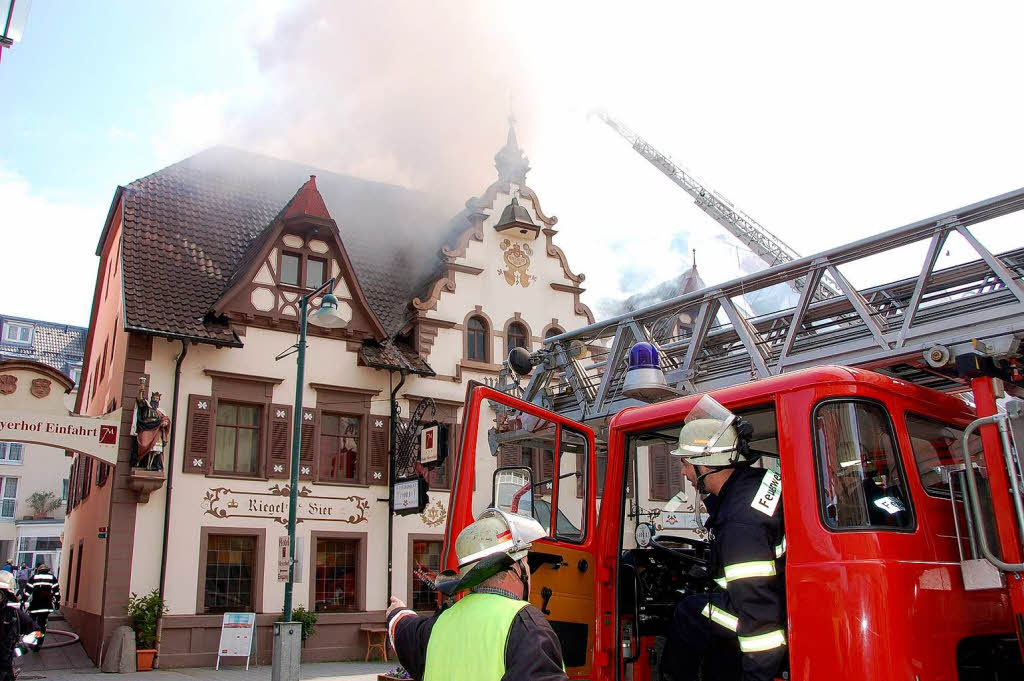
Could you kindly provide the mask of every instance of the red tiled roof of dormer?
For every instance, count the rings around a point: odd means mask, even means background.
[[[316,175],[310,175],[309,180],[302,185],[291,200],[284,216],[285,220],[295,217],[315,217],[327,219],[331,219],[330,214],[322,197],[316,185]]]

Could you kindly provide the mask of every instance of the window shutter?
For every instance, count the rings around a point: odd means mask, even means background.
[[[513,467],[522,465],[522,447],[518,445],[503,444],[499,449],[498,460],[498,467]]]
[[[388,467],[390,443],[390,416],[369,415],[369,440],[367,454],[367,466],[366,483],[373,485],[387,485],[389,481],[388,472]]]
[[[270,431],[267,476],[271,478],[289,478],[290,472],[290,460],[292,443],[291,438],[292,414],[292,405],[271,404],[270,409]]]
[[[300,465],[299,478],[303,480],[311,480],[316,477],[318,470],[318,449],[320,414],[320,409],[303,408],[300,448]]]
[[[682,457],[674,456],[669,453],[671,447],[667,445],[665,447],[668,460],[668,473],[669,493],[668,498],[672,498],[683,489],[682,478],[682,472],[683,462]]]
[[[212,396],[196,395],[189,395],[186,445],[183,460],[183,473],[189,473],[206,474],[212,468],[212,449],[215,436],[214,413],[214,405]]]
[[[650,498],[654,500],[667,500],[671,498],[669,482],[670,469],[668,447],[664,442],[648,445],[651,489]]]

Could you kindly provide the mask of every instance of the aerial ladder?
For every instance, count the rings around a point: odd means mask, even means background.
[[[700,180],[680,166],[623,123],[602,110],[594,110],[594,114],[632,145],[633,149],[692,197],[697,205],[756,255],[769,267],[787,263],[799,259],[800,255],[774,234],[718,192],[705,186]],[[840,288],[830,275],[826,275],[818,283],[813,299],[821,300],[840,295]],[[793,278],[788,283],[799,293],[805,282],[805,278]]]

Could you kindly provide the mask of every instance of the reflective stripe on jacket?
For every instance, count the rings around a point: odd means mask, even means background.
[[[712,534],[710,557],[713,579],[728,595],[728,608],[709,607],[704,614],[714,622],[736,633],[742,654],[745,679],[772,679],[785,656],[786,624],[784,581],[786,543],[784,534],[781,479],[774,471],[759,468],[741,468],[735,470],[716,497],[710,499],[708,527]]]

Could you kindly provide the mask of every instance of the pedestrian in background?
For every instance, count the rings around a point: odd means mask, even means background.
[[[30,572],[26,563],[22,562],[16,574],[20,592],[24,591],[30,578]]]

